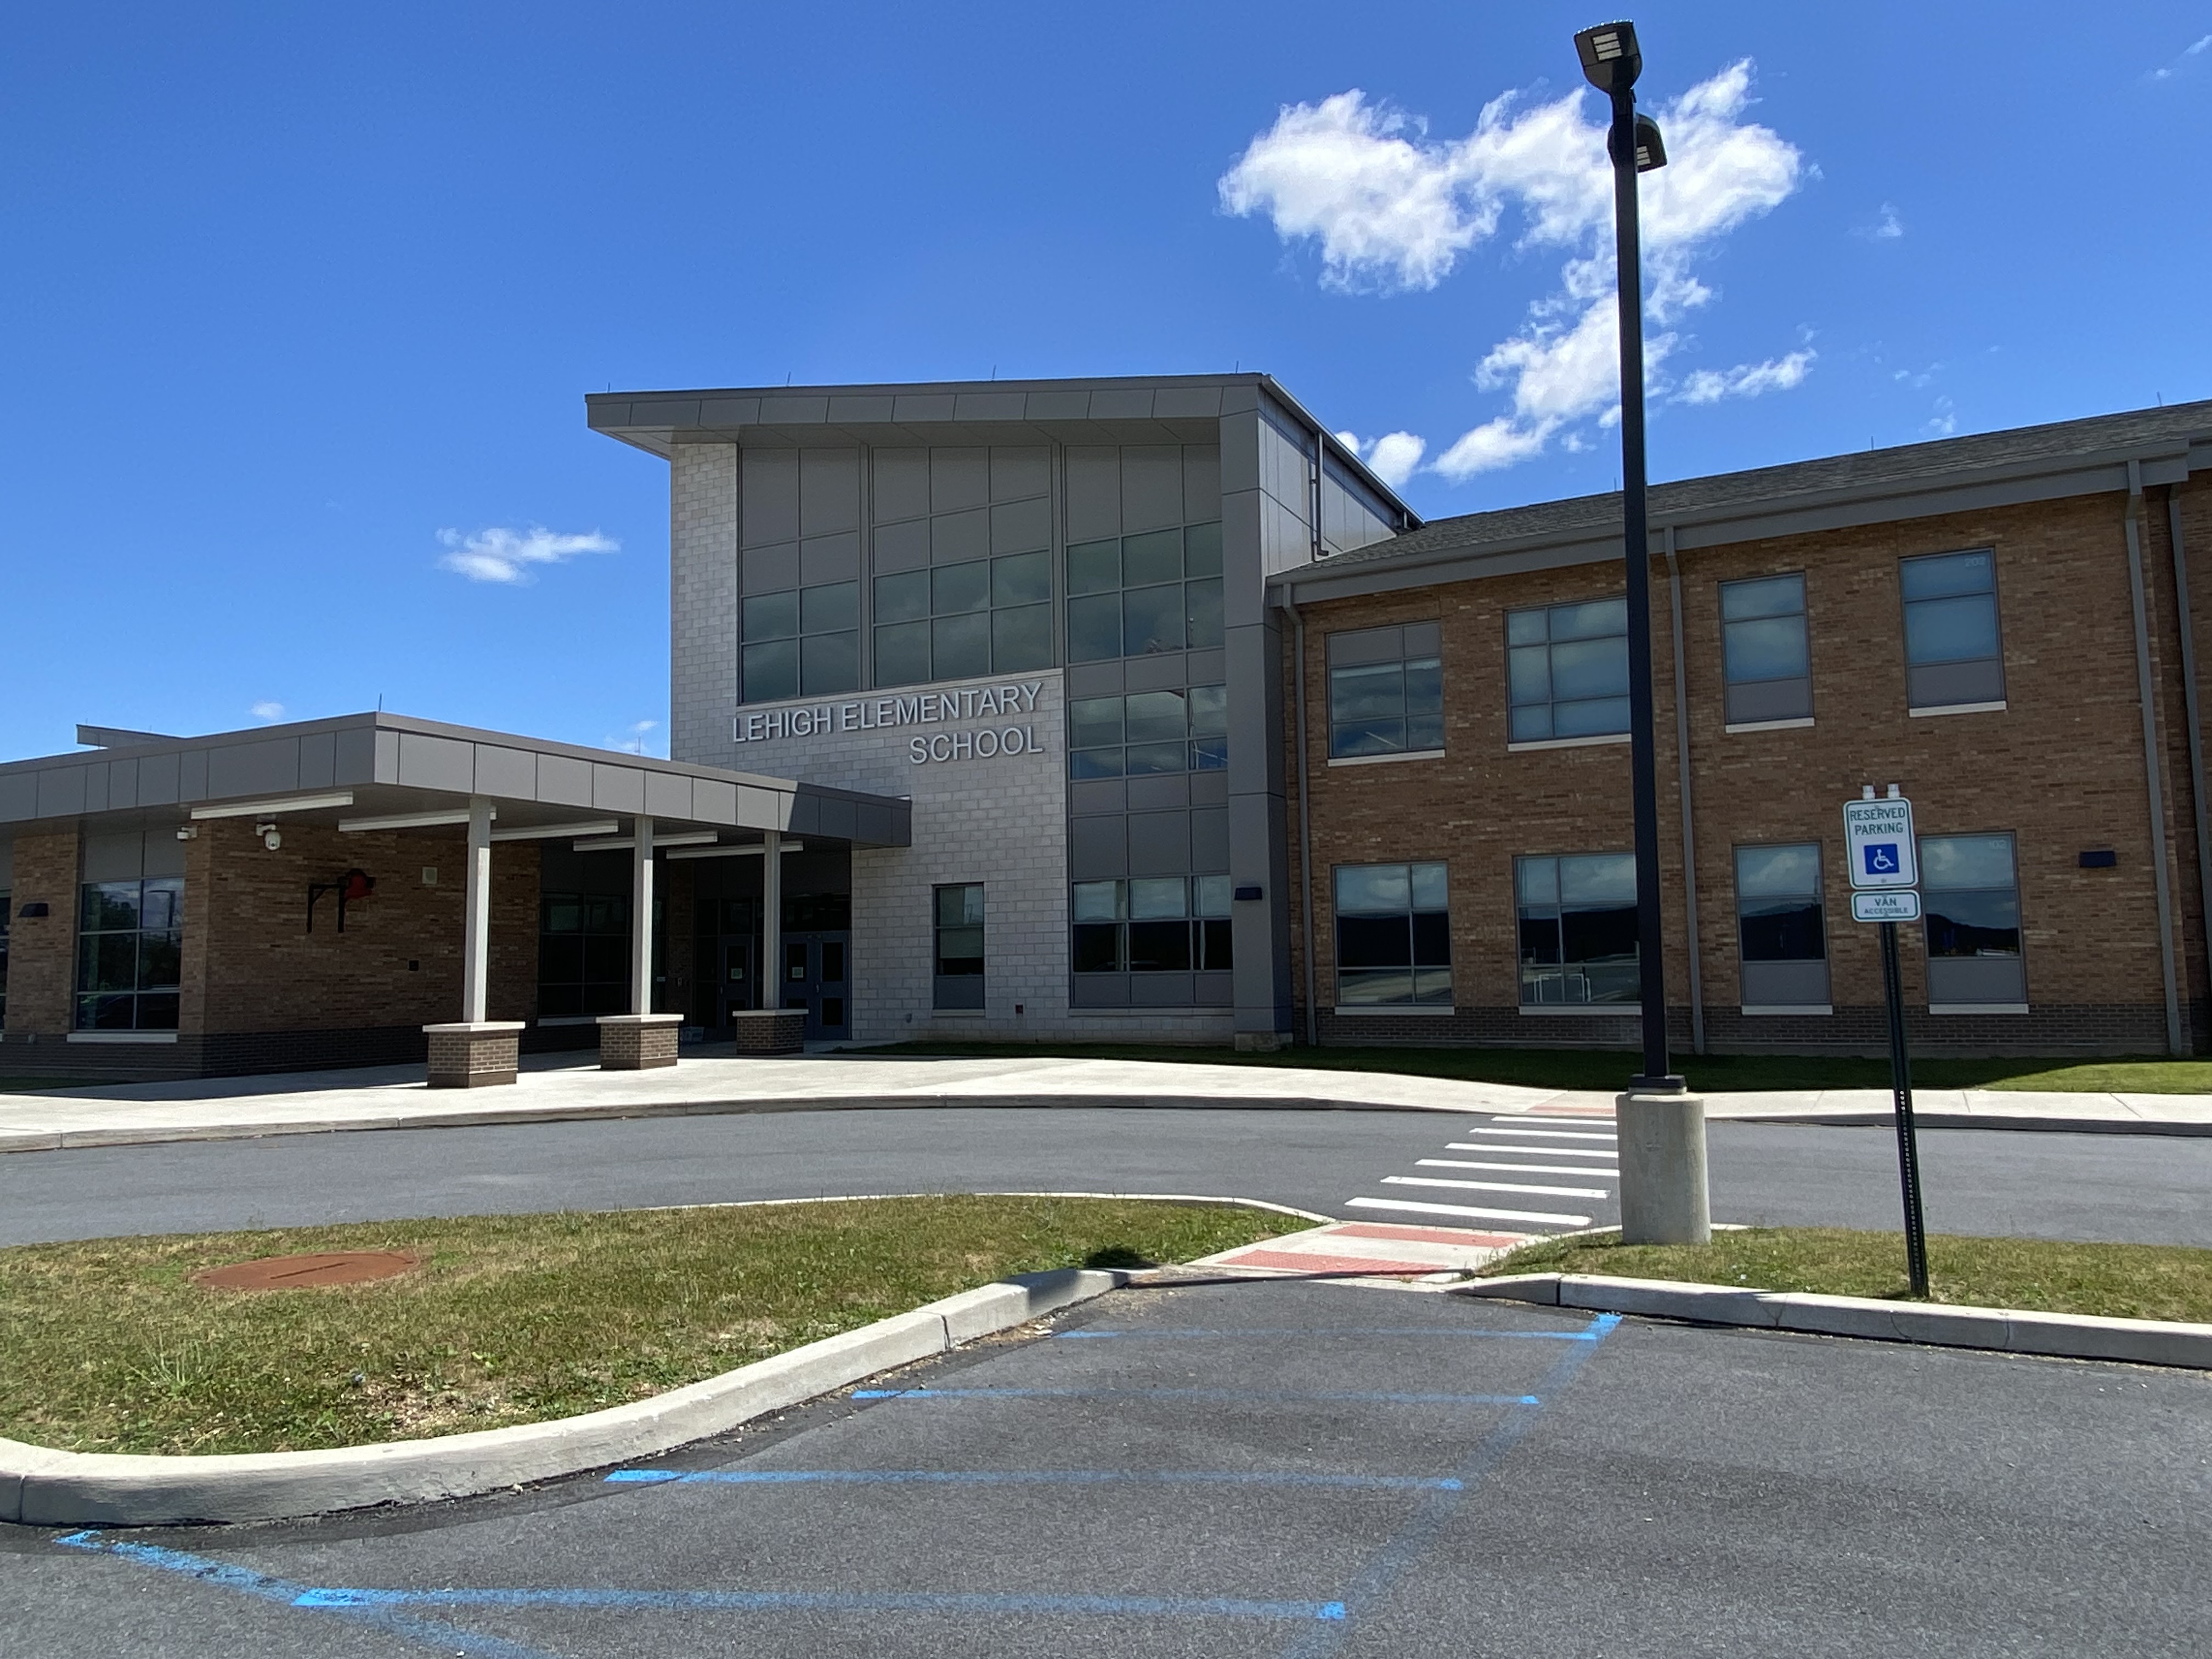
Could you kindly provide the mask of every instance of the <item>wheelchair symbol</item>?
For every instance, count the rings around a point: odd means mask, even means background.
[[[1873,843],[1865,845],[1863,848],[1866,871],[1869,875],[1884,875],[1899,873],[1900,867],[1898,846],[1894,843]]]

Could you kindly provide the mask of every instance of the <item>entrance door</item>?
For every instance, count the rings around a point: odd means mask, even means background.
[[[848,930],[787,933],[783,942],[782,1006],[788,1009],[804,1008],[806,1012],[805,1038],[810,1041],[838,1041],[849,1036]]]
[[[716,990],[718,1024],[726,1026],[733,1023],[729,1016],[735,1012],[750,1009],[757,1006],[754,982],[755,939],[750,934],[723,937],[720,942]]]

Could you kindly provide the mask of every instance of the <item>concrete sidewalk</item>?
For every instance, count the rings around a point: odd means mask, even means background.
[[[961,1106],[1364,1109],[1493,1114],[1612,1115],[1611,1095],[1385,1073],[1273,1066],[1014,1056],[981,1058],[877,1057],[851,1052],[770,1060],[692,1049],[677,1067],[646,1072],[602,1072],[590,1055],[532,1056],[516,1085],[482,1091],[428,1091],[419,1066],[100,1086],[0,1097],[0,1152],[333,1131],[756,1111]],[[2080,1129],[2160,1133],[2212,1133],[2212,1096],[2019,1093],[1928,1090],[1915,1095],[1923,1121],[1929,1126]],[[1890,1103],[1886,1090],[1712,1094],[1707,1110],[1713,1121],[1887,1122]]]

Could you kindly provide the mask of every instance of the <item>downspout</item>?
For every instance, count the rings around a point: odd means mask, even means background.
[[[1297,750],[1295,770],[1298,796],[1301,896],[1300,915],[1306,1015],[1306,1040],[1310,1047],[1318,1047],[1313,899],[1314,885],[1308,780],[1308,732],[1304,628],[1303,617],[1285,588],[1283,604],[1293,620],[1295,722]]]
[[[2175,582],[2187,741],[2199,876],[2199,921],[2206,928],[2208,957],[2212,957],[2212,824],[2208,824],[2205,782],[2193,635],[2193,620],[2188,586],[2179,489],[2170,489],[2167,503],[2170,541]]]
[[[2145,588],[2138,521],[2143,503],[2140,461],[2128,461],[2129,488],[2124,522],[2153,854],[2160,961],[2169,1054],[2183,1053],[2182,1029],[2177,983],[2168,857],[2148,641]]]
[[[1690,747],[1681,591],[1675,528],[1669,525],[1664,531],[1664,551],[1669,572],[1673,652],[1688,969],[1687,980],[1693,1052],[1702,1056],[1706,1051],[1703,1006]]]

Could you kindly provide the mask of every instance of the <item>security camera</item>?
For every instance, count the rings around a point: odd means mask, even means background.
[[[279,849],[282,845],[282,837],[280,832],[272,825],[264,830],[262,836],[264,847],[272,852]]]

